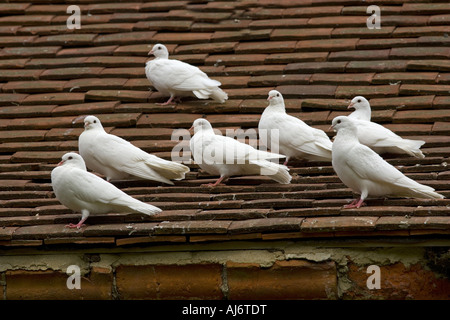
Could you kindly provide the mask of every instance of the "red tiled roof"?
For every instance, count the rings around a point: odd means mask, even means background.
[[[373,119],[404,137],[424,140],[424,159],[387,155],[386,159],[411,178],[431,186],[448,198],[450,194],[450,172],[448,168],[450,153],[450,64],[449,60],[450,4],[446,1],[336,0],[282,1],[159,1],[123,3],[80,1],[69,1],[81,7],[81,30],[67,30],[67,5],[62,1],[27,3],[23,1],[0,4],[0,234],[0,246],[84,245],[115,246],[161,242],[175,243],[236,240],[266,240],[353,237],[387,237],[448,236],[450,232],[450,200],[392,199],[368,199],[368,207],[348,210],[341,209],[352,197],[352,192],[337,177],[330,163],[291,161],[292,184],[280,185],[264,177],[235,177],[225,185],[211,189],[200,185],[216,179],[192,164],[186,179],[169,186],[149,181],[117,181],[116,185],[132,196],[162,208],[162,213],[152,217],[130,214],[90,215],[85,228],[78,230],[66,229],[65,224],[78,221],[81,214],[71,212],[55,199],[50,182],[50,172],[63,154],[78,149],[77,140],[83,129],[79,116],[93,114],[100,118],[107,131],[122,137],[149,152],[168,159],[177,141],[170,141],[173,129],[190,127],[194,118],[205,117],[217,128],[256,128],[269,90],[278,89],[285,97],[288,112],[333,136],[328,127],[335,116],[347,113],[348,100],[359,94],[369,98],[373,109]],[[161,94],[154,91],[143,73],[148,51],[157,41],[166,44],[172,57],[198,66],[222,84],[230,99],[223,105],[193,99],[174,106],[160,106],[153,103],[165,101]],[[368,30],[366,9],[371,3],[381,7],[381,29]]]

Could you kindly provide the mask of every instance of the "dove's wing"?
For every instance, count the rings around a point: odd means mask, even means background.
[[[169,179],[178,179],[183,178],[188,168],[180,164],[168,161],[149,154],[140,149],[129,142],[119,137],[107,133],[97,135],[95,143],[95,150],[91,150],[90,155],[99,163],[103,166],[108,167],[125,172],[130,175],[147,179],[159,181],[169,184],[173,184]],[[173,174],[169,172],[172,170]]]
[[[280,142],[289,147],[300,151],[306,153],[318,156],[324,156],[323,149],[331,151],[332,144],[325,132],[309,126],[301,120],[287,114],[286,117],[280,118],[274,118],[275,125],[280,128],[279,133]]]
[[[131,197],[110,183],[95,175],[86,171],[79,169],[72,169],[65,174],[66,180],[62,183],[65,183],[65,193],[69,195],[79,202],[102,206],[101,205],[127,207],[142,212],[146,210],[154,210],[155,213],[161,210],[148,204],[143,203],[138,200]]]
[[[370,146],[378,147],[382,147],[393,146],[395,142],[402,139],[402,138],[397,135],[390,130],[376,123],[368,121],[360,120],[354,120],[357,125],[358,131],[358,137],[361,143]]]
[[[159,87],[160,86],[173,89],[179,91],[192,91],[217,87],[222,84],[218,81],[210,79],[206,74],[197,67],[191,65],[181,61],[170,59],[171,60],[164,59],[152,62],[155,64],[153,70],[157,70],[155,75],[151,75],[153,82],[157,82]]]

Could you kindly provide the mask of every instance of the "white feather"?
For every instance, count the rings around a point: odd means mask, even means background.
[[[222,84],[219,81],[211,79],[202,71],[199,68],[178,60],[172,59],[168,59],[168,52],[166,47],[161,44],[156,44],[151,51],[156,58],[146,63],[145,72],[148,79],[159,92],[165,95],[176,96],[189,96],[194,95],[200,99],[206,99],[211,98],[219,102],[224,103],[228,98],[227,94],[218,87]]]
[[[332,164],[334,169],[341,180],[345,184],[356,193],[361,194],[362,201],[368,196],[381,197],[379,196],[402,197],[409,197],[439,199],[443,198],[443,196],[435,192],[433,188],[421,184],[407,177],[393,166],[388,163],[375,152],[366,146],[359,143],[357,136],[357,128],[354,122],[356,120],[341,116],[333,119],[333,126],[337,132],[337,136],[333,143],[333,154]]]
[[[56,197],[61,203],[70,209],[77,212],[83,212],[84,221],[88,217],[90,213],[97,214],[102,214],[112,212],[136,212],[151,215],[161,211],[161,209],[133,198],[117,188],[112,184],[93,174],[86,171],[86,167],[82,157],[75,153],[68,153],[63,156],[62,161],[59,165],[52,170],[51,175],[52,186]]]
[[[162,159],[154,155],[149,154],[121,138],[111,134],[106,133],[99,119],[93,116],[89,116],[85,118],[85,131],[79,136],[79,151],[86,163],[87,167],[106,176],[108,180],[112,180],[132,178],[137,178],[152,180],[172,184],[171,179],[179,180],[185,178],[185,173],[190,172],[188,167],[178,163]]]
[[[197,119],[194,123],[195,135],[191,138],[190,145],[191,151],[195,162],[204,170],[211,174],[225,178],[238,175],[265,175],[274,180],[280,183],[286,184],[290,182],[291,178],[288,172],[290,170],[285,166],[269,161],[271,159],[285,158],[283,155],[258,150],[249,145],[240,142],[232,138],[215,134],[209,122],[204,119]]]
[[[331,161],[331,155],[332,143],[324,131],[311,127],[299,119],[290,115],[286,114],[284,102],[282,94],[275,90],[269,91],[269,104],[264,111],[260,119],[258,127],[262,143],[272,150],[287,156],[289,158],[301,158],[310,160]]]

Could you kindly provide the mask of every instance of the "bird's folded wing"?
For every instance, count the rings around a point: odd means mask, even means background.
[[[109,204],[113,203],[121,205],[127,205],[126,199],[129,197],[110,183],[93,174],[83,170],[79,170],[77,173],[76,180],[68,186],[74,197],[75,197],[81,201],[92,203],[98,203]]]
[[[350,156],[346,158],[345,163],[357,176],[360,179],[369,180],[374,182],[392,184],[403,187],[407,187],[407,181],[409,181],[401,172],[387,162],[371,149],[363,145],[359,144],[350,150]]]
[[[280,142],[291,148],[310,154],[321,156],[324,153],[317,149],[317,146],[331,151],[331,143],[325,133],[322,135],[318,133],[319,129],[312,128],[299,119],[289,116],[281,123],[277,123],[280,128],[279,132]]]
[[[197,67],[191,65],[177,60],[167,60],[159,66],[162,76],[158,77],[158,82],[162,84],[163,86],[182,91],[188,91],[199,90],[219,86],[222,84],[218,81],[209,79],[207,75]]]
[[[371,122],[367,121],[359,120],[357,123],[358,132],[358,136],[362,142],[367,145],[374,147],[387,147],[395,145],[399,140],[402,140],[402,138],[390,130],[376,123]]]

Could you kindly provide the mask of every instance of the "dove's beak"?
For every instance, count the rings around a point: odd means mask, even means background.
[[[193,127],[192,125],[188,131],[191,133],[192,133],[194,129],[194,125]]]
[[[354,108],[354,103],[353,102],[348,105],[348,109]]]
[[[65,161],[63,160],[61,161],[56,165],[59,166],[63,165]]]
[[[150,51],[149,51],[148,55],[153,55],[154,53],[154,51],[152,50]]]
[[[267,101],[270,101],[273,97],[272,96],[268,96]]]

